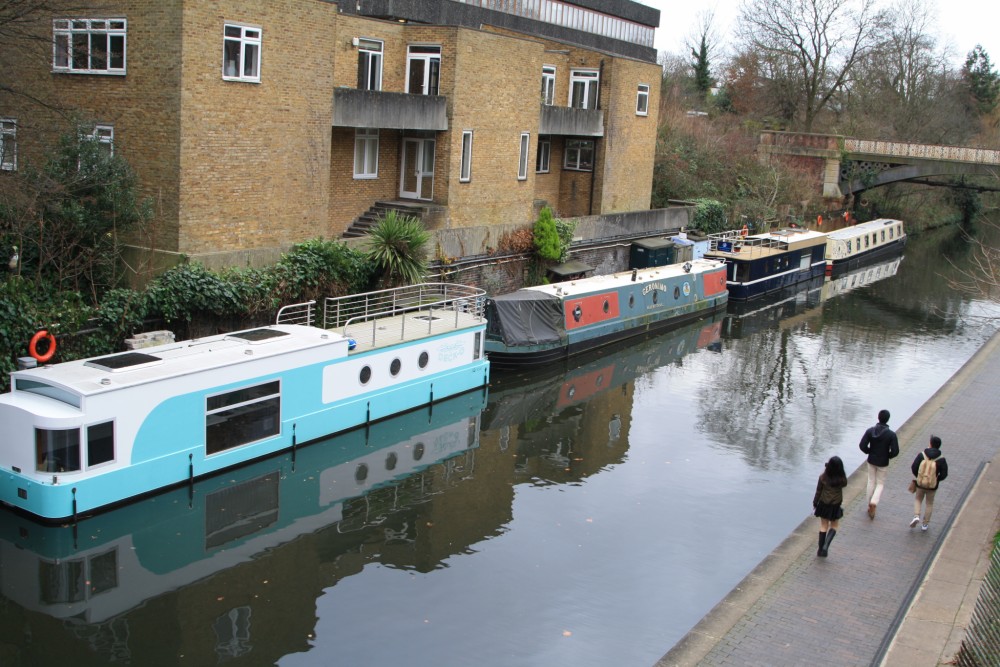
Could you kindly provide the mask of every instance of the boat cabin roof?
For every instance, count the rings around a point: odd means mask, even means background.
[[[559,298],[578,296],[621,288],[634,282],[642,283],[690,274],[696,274],[720,268],[720,262],[707,259],[696,259],[688,262],[633,270],[604,275],[599,275],[581,279],[523,288],[518,292],[533,291]],[[637,275],[633,281],[633,271]],[[685,270],[686,265],[690,270]]]
[[[847,240],[873,232],[895,224],[902,224],[900,220],[879,218],[874,220],[837,230],[829,233],[829,238],[837,240]]]
[[[743,236],[741,231],[737,230],[709,235],[710,248],[705,256],[730,259],[752,260],[825,244],[828,237],[827,233],[801,228],[785,229]]]
[[[13,387],[38,384],[62,389],[81,396],[88,396],[239,363],[251,358],[273,356],[326,346],[342,345],[346,356],[349,339],[338,333],[311,326],[282,324],[262,327],[190,340],[153,346],[143,349],[12,372],[11,377]]]

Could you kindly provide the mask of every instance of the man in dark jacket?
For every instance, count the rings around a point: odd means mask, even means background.
[[[866,430],[859,445],[861,451],[867,455],[867,486],[868,514],[871,520],[875,518],[876,508],[882,492],[890,460],[898,455],[899,449],[896,433],[887,426],[890,415],[888,410],[883,409],[878,412],[878,424]]]
[[[946,478],[948,474],[947,460],[941,455],[941,439],[936,436],[930,436],[930,446],[918,454],[911,465],[911,471],[917,479],[921,464],[925,457],[936,462],[936,478],[938,483]],[[925,500],[925,505],[921,529],[926,532],[932,514],[934,498],[937,488],[936,482],[933,488],[924,488],[918,481],[914,495],[914,501],[915,515],[909,524],[911,529],[921,522],[921,502]]]

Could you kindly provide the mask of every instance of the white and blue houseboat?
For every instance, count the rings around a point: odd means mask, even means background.
[[[631,337],[671,328],[702,318],[725,307],[729,296],[726,290],[724,265],[718,261],[702,259],[682,263],[641,269],[527,288],[489,299],[487,303],[488,324],[485,346],[492,368],[507,369],[536,367]]]
[[[485,292],[453,284],[424,284],[325,300],[322,327],[314,326],[312,304],[281,312],[276,325],[12,372],[10,392],[0,396],[0,502],[47,520],[70,518],[206,475],[487,385],[490,367],[483,350]]]
[[[827,234],[802,228],[786,229],[755,234],[747,234],[745,228],[741,231],[737,230],[708,235],[710,247],[704,257],[724,261],[727,269],[726,282],[731,300],[741,301],[755,298],[824,275],[826,263],[825,254]]]
[[[901,252],[906,242],[906,235],[902,221],[892,219],[877,219],[828,233],[826,249],[827,275],[835,275]]]

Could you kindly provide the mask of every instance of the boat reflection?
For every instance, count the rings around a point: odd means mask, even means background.
[[[821,299],[825,301],[831,298],[891,277],[895,276],[904,257],[901,252],[894,257],[884,261],[855,269],[828,279],[823,285]]]
[[[10,515],[0,525],[0,590],[3,596],[30,610],[77,624],[99,624],[127,612],[164,593],[179,589],[254,559],[301,536],[323,530],[347,533],[383,523],[389,515],[426,500],[436,486],[418,478],[438,463],[445,462],[444,475],[453,469],[471,470],[479,440],[479,419],[486,402],[486,391],[474,391],[274,457],[83,520],[73,525],[42,525],[26,517]]]

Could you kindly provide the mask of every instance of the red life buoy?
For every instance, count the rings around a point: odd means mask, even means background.
[[[31,356],[35,358],[38,362],[43,363],[48,362],[54,355],[56,351],[56,340],[54,335],[45,330],[39,330],[32,338],[29,344],[29,352]],[[48,350],[43,354],[39,354],[37,350],[38,344],[43,339],[48,339]]]
[[[817,222],[818,226],[821,226],[823,221],[822,215],[818,215],[817,218]]]

